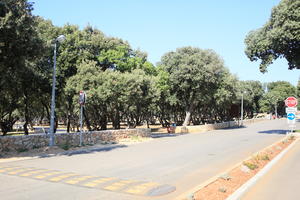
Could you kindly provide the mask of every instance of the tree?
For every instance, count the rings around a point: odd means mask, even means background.
[[[225,70],[224,65],[222,60],[214,51],[210,50],[203,50],[198,48],[188,47],[184,47],[182,48],[178,48],[175,52],[171,52],[167,53],[162,57],[160,65],[162,65],[164,69],[169,75],[171,87],[171,92],[175,95],[177,100],[176,104],[178,104],[184,108],[186,114],[185,119],[183,125],[186,126],[188,125],[190,121],[191,115],[195,108],[199,103],[204,101],[214,94],[218,87],[217,86],[220,82],[222,78],[221,77]]]
[[[229,70],[224,70],[224,74],[223,72],[219,85],[218,83],[218,88],[213,96],[213,101],[216,103],[211,105],[214,107],[215,113],[215,120],[218,121],[218,120],[222,121],[226,120],[230,120],[234,117],[235,117],[234,113],[229,112],[231,109],[233,104],[237,103],[238,84],[239,82],[237,78],[231,74],[230,74]]]
[[[264,112],[279,113],[277,114],[284,115],[285,113],[285,105],[284,101],[287,97],[291,96],[295,96],[296,92],[296,88],[288,82],[282,81],[278,81],[276,82],[272,82],[268,84],[268,91],[262,98],[259,103],[260,103],[261,111]]]
[[[255,31],[251,31],[247,36],[245,40],[246,45],[246,49],[245,53],[251,61],[261,60],[260,69],[261,72],[266,72],[268,65],[272,64],[272,62],[278,58],[284,58],[288,61],[289,69],[300,69],[300,0],[281,0],[281,2],[275,7],[272,10],[271,16],[268,22],[261,28]]]
[[[14,123],[21,117],[25,118],[25,123],[24,128],[26,134],[27,125],[29,121],[28,112],[29,114],[28,106],[32,103],[28,99],[28,95],[35,91],[34,83],[32,82],[35,72],[32,62],[40,56],[41,42],[38,36],[35,28],[36,26],[35,19],[31,12],[32,10],[32,3],[30,3],[25,0],[6,0],[1,1],[0,8],[1,13],[0,18],[0,72],[1,76],[0,85],[0,124],[3,134],[11,130]],[[23,116],[20,116],[20,112],[16,110],[22,106],[25,106]]]
[[[119,129],[121,120],[127,119],[127,123],[134,126],[139,125],[144,120],[148,120],[149,116],[148,114],[155,98],[154,80],[142,70],[138,69],[134,70],[130,73],[126,72],[123,73],[118,71],[109,70],[102,71],[94,61],[86,61],[78,66],[78,73],[70,78],[67,82],[66,92],[71,93],[76,93],[81,90],[84,90],[88,96],[88,100],[85,106],[85,121],[92,131],[93,130],[106,129],[108,121],[111,120],[115,129]],[[78,95],[74,95],[73,100],[74,105],[78,105]],[[77,114],[80,107],[76,106]]]
[[[254,113],[258,113],[260,109],[260,106],[259,101],[262,97],[264,93],[263,87],[261,83],[258,81],[240,81],[240,85],[239,92],[238,96],[240,97],[242,96],[241,92],[244,92],[244,97],[243,95],[244,101],[244,113],[248,115],[249,117],[253,117],[254,115]]]

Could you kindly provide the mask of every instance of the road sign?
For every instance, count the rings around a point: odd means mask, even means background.
[[[80,105],[84,105],[86,100],[86,95],[84,91],[80,91],[79,96],[79,103]]]
[[[290,97],[288,97],[285,101],[285,105],[288,107],[296,107],[298,103],[297,98],[296,98],[292,96]]]
[[[294,120],[295,118],[295,114],[293,113],[288,113],[287,116],[288,120]]]
[[[296,113],[297,111],[297,107],[286,107],[286,113]]]

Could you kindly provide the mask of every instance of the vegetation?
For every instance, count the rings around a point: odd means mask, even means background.
[[[272,64],[272,62],[278,58],[284,58],[288,61],[289,69],[300,69],[300,58],[299,54],[300,50],[300,19],[300,0],[282,0],[277,6],[273,8],[270,19],[263,27],[249,33],[245,40],[246,45],[246,49],[245,53],[251,61],[261,60],[260,69],[261,72],[266,72],[268,65]]]
[[[263,84],[257,81],[241,81],[229,72],[220,56],[212,50],[202,49],[194,47],[182,47],[163,55],[159,64],[155,66],[147,60],[147,53],[132,49],[129,43],[118,38],[108,37],[98,29],[88,26],[82,29],[75,25],[67,24],[61,27],[54,26],[50,20],[46,20],[41,17],[32,15],[32,4],[25,0],[2,0],[0,5],[0,128],[3,135],[13,130],[13,125],[18,121],[24,121],[23,129],[25,134],[29,134],[29,127],[35,124],[50,123],[50,104],[52,80],[54,40],[61,34],[65,35],[66,39],[63,43],[59,44],[57,50],[57,76],[55,121],[57,126],[59,121],[66,126],[68,132],[78,130],[79,113],[78,94],[81,89],[87,93],[87,102],[84,108],[84,124],[90,130],[106,130],[110,122],[115,129],[121,128],[121,123],[125,123],[129,127],[135,127],[144,123],[148,125],[159,122],[165,127],[174,121],[177,125],[200,124],[227,121],[239,117],[242,95],[244,99],[244,117],[252,117],[259,112],[274,112],[275,106],[279,114],[284,114],[283,99],[291,95],[299,95],[299,84],[297,92],[295,87],[286,82],[276,82],[267,84],[266,93]],[[252,44],[259,37],[259,33],[250,33],[247,40],[247,55],[252,59],[260,58],[265,59]],[[274,25],[279,15],[284,15],[280,8],[290,9],[299,2],[283,1],[274,11]],[[298,51],[294,47],[290,50],[281,52],[290,62],[292,67],[297,67],[297,58],[283,53]],[[291,23],[295,12],[288,21],[283,23]],[[292,39],[287,37],[289,42],[300,41]],[[280,27],[275,27],[280,33]]]
[[[276,112],[280,115],[285,115],[285,105],[284,100],[289,96],[295,96],[296,94],[296,88],[288,82],[282,81],[276,81],[278,82],[274,82],[267,84],[267,91],[260,100],[259,102],[261,109],[262,112],[266,112],[273,111],[275,114]]]
[[[254,170],[259,167],[255,164],[250,162],[245,162],[242,164],[246,166],[251,170]]]

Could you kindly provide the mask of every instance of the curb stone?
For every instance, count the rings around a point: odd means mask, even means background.
[[[300,138],[297,138],[296,140],[280,153],[273,159],[263,168],[254,176],[245,183],[226,199],[227,200],[240,200],[240,199],[251,187],[255,185],[255,183],[269,171],[276,163],[280,161],[280,160],[300,139]]]

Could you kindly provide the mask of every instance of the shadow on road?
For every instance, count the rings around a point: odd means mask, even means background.
[[[59,156],[63,155],[70,156],[84,154],[86,154],[98,152],[107,152],[115,149],[129,147],[126,145],[113,145],[113,146],[93,148],[84,149],[80,149],[71,151],[57,153],[57,154],[53,156]],[[42,155],[38,157],[49,157],[54,155],[48,154],[46,155]]]
[[[170,137],[175,137],[187,134],[188,133],[175,134],[169,133],[171,134],[163,133],[161,134],[151,134],[152,139],[153,138],[157,138]]]
[[[116,149],[128,147],[127,145],[121,144],[115,144],[117,145],[99,146],[101,147],[94,146],[86,147],[88,146],[81,147],[71,150],[64,150],[58,147],[52,147],[55,149],[49,149],[49,153],[47,149],[45,153],[45,151],[48,147],[37,149],[33,151],[19,152],[6,152],[6,154],[0,154],[0,158],[0,163],[8,159],[7,161],[10,159],[19,159],[26,158],[24,159],[39,158],[44,158],[58,156],[70,156],[83,154],[87,154],[99,152],[106,152],[111,151]]]
[[[261,131],[257,133],[268,134],[287,134],[285,133],[289,130],[267,130],[265,131]]]
[[[244,125],[242,126],[235,126],[223,128],[217,129],[218,130],[225,130],[238,129],[243,129],[248,127]]]

